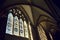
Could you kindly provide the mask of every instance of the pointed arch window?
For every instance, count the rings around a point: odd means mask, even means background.
[[[29,37],[28,33],[28,29],[26,21],[24,19],[24,24],[25,36],[27,39]]]
[[[11,34],[12,34],[13,24],[13,14],[11,13],[8,14],[7,22],[6,29],[6,33]]]
[[[22,18],[20,18],[20,36],[24,37],[24,29],[23,22]]]
[[[21,11],[17,9],[11,9],[10,11],[9,9],[9,14],[8,15],[6,28],[6,33],[9,34],[17,36],[23,37],[31,39],[32,35],[30,34],[32,34],[31,29],[31,25],[27,22],[31,22],[29,21],[25,21],[27,20]],[[29,25],[30,25],[30,26],[29,27]]]
[[[14,19],[14,35],[20,36],[19,35],[19,21],[17,16],[15,16]]]

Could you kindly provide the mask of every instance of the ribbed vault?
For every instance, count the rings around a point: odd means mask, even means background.
[[[25,10],[27,13],[33,25],[34,24],[37,22],[37,21],[40,15],[46,15],[52,18],[49,14],[49,13],[46,12],[42,10],[43,7],[43,9],[51,13],[51,11],[45,1],[46,0],[36,0],[38,1],[32,0],[9,0],[11,1],[7,0],[4,2],[6,3],[4,3],[2,8],[4,9],[5,8],[12,7],[13,5],[17,5],[24,4],[24,5],[21,5]],[[38,7],[34,7],[34,6],[31,5],[35,4],[33,5],[37,5]],[[29,5],[25,5],[26,4],[33,4]],[[37,8],[40,7],[42,8],[40,9],[40,8]],[[0,14],[0,15],[4,15],[2,14]]]
[[[51,32],[51,33],[55,33],[55,32],[53,32],[55,29],[58,29],[57,22],[56,20],[58,19],[58,16],[55,14],[55,12],[52,7],[50,6],[51,5],[46,3],[47,0],[6,0],[6,1],[4,1],[3,5],[1,6],[1,9],[0,9],[0,17],[7,18],[7,15],[6,14],[8,14],[8,13],[5,13],[6,10],[12,7],[13,8],[16,7],[19,8],[20,10],[22,10],[23,13],[28,19],[31,23],[32,24],[33,32],[35,32],[36,35],[35,35],[38,38],[39,35],[37,36],[38,32],[37,32],[37,28],[38,26],[41,27],[41,26],[38,25],[43,25],[43,28],[45,31]],[[52,31],[51,29],[53,29]],[[21,8],[23,8],[21,9]],[[7,20],[5,19],[5,20]],[[36,29],[34,30],[34,29]],[[50,6],[50,7],[49,6]],[[51,8],[51,9],[50,9]],[[5,22],[4,22],[5,23]],[[2,28],[3,29],[3,28]],[[60,29],[59,29],[60,30]],[[36,32],[35,31],[36,31]],[[37,33],[36,32],[37,32]]]

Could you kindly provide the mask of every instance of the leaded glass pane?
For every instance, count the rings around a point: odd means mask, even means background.
[[[15,16],[14,19],[14,35],[20,36],[19,35],[19,21],[17,16]]]
[[[24,29],[25,33],[25,37],[28,38],[29,38],[28,33],[28,29],[26,21],[24,21],[24,27],[25,31]]]
[[[9,13],[8,16],[6,28],[6,33],[11,34],[12,34],[12,33],[13,29],[12,31],[13,27],[13,17],[12,13]]]
[[[24,37],[24,29],[23,22],[22,18],[20,18],[20,36]]]
[[[24,15],[21,13],[21,11],[17,9],[12,9],[12,10],[9,10],[9,12],[13,12],[8,14],[7,25],[6,25],[6,32],[7,34],[12,34],[17,36],[20,36],[21,37],[29,38],[29,33],[30,33],[30,38],[31,38],[31,40],[33,40],[33,37],[32,37],[31,27],[30,27],[31,25],[26,22]],[[19,14],[20,15],[20,19],[18,19]],[[28,32],[28,30],[30,31]],[[14,15],[14,18],[13,15]],[[13,14],[12,13],[13,13]]]

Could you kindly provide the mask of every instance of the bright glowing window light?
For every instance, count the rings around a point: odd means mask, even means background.
[[[25,33],[25,37],[28,38],[29,38],[28,31],[28,29],[26,21],[24,21],[24,27],[25,31],[24,29]]]
[[[20,24],[19,22],[20,26],[20,36],[23,37],[24,37],[24,30],[23,21],[21,17],[20,19]]]
[[[12,34],[12,33],[13,29],[12,31],[13,27],[13,17],[12,13],[9,13],[8,16],[6,28],[6,33],[8,34]]]
[[[14,19],[14,35],[20,36],[19,35],[19,21],[17,16],[15,16]]]

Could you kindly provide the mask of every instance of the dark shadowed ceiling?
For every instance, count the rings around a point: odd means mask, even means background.
[[[53,19],[56,15],[53,14],[52,11],[51,11],[52,7],[49,7],[48,4],[46,3],[47,0],[45,1],[45,0],[3,0],[1,4],[2,4],[2,6],[0,6],[0,8],[2,8],[0,9],[1,10],[1,9],[4,9],[11,6],[10,6],[17,5],[17,4],[20,5],[20,4],[24,4],[24,5],[21,5],[25,10],[27,13],[32,23],[32,24],[36,23],[36,21],[37,21],[40,15],[43,15],[43,14],[48,16],[51,17]],[[53,17],[50,16],[50,13]],[[29,4],[29,5],[25,5],[25,4]],[[32,5],[32,6],[31,5]],[[35,6],[35,7],[34,7]],[[51,9],[50,9],[51,8]],[[1,14],[0,14],[1,15]],[[57,20],[57,19],[56,20]]]

